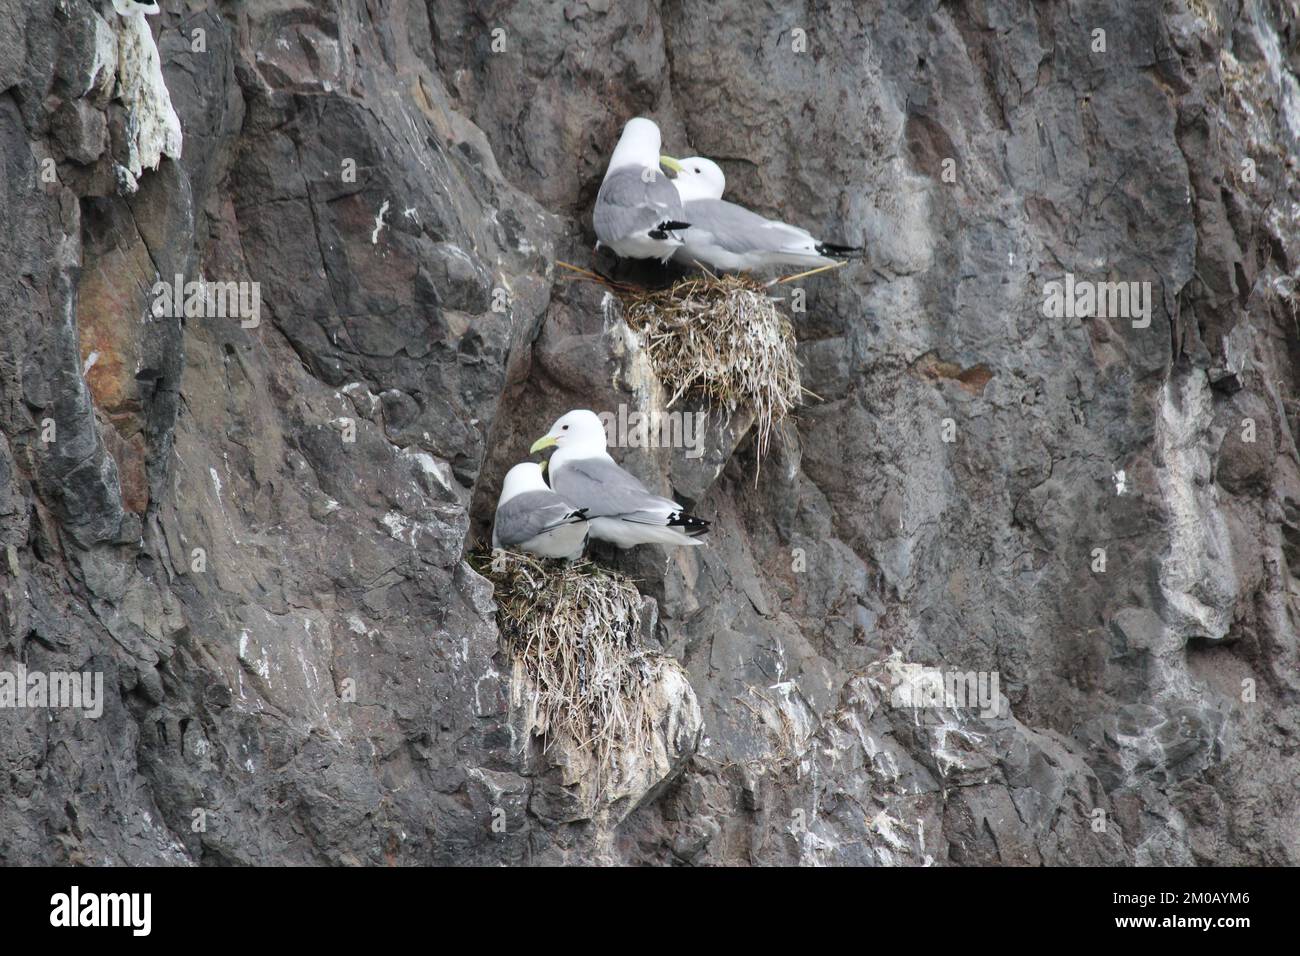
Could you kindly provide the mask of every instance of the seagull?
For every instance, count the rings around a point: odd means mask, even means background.
[[[598,248],[603,245],[622,258],[657,259],[665,263],[682,244],[679,233],[689,229],[689,223],[683,221],[682,205],[676,189],[659,167],[665,158],[660,156],[661,136],[658,125],[648,119],[639,117],[629,120],[612,155],[596,200],[593,216]],[[669,169],[676,167],[674,160],[666,163]]]
[[[557,448],[550,460],[550,478],[553,489],[588,515],[591,537],[611,542],[622,549],[648,542],[666,545],[701,545],[699,537],[708,531],[710,522],[688,514],[680,504],[649,492],[641,482],[614,462],[607,452],[605,429],[598,416],[590,410],[573,410],[558,419],[547,434],[533,444],[529,454],[551,447]]]
[[[691,157],[680,160],[661,155],[661,164],[676,173],[673,183],[682,201],[685,216],[692,224],[691,230],[683,235],[683,245],[675,251],[674,260],[686,265],[702,265],[715,271],[745,271],[780,265],[812,266],[827,265],[861,254],[860,248],[822,242],[804,229],[759,215],[739,205],[720,199],[726,187],[725,175],[717,164],[705,157]]]
[[[543,476],[542,466],[534,462],[524,462],[514,466],[505,476],[495,515],[492,536],[492,548],[507,548],[524,551],[544,557],[574,560],[580,557],[587,541],[588,525],[585,509],[576,509],[567,501],[548,487]]]

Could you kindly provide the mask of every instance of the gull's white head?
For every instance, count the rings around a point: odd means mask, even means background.
[[[159,6],[155,2],[143,3],[134,0],[113,0],[114,9],[120,15],[126,17],[137,15],[154,15],[160,12]]]
[[[606,432],[601,420],[594,412],[587,410],[575,410],[567,413],[556,421],[547,434],[535,442],[530,450],[530,455],[551,446],[565,452],[570,457],[580,457],[604,453],[606,448]]]
[[[725,175],[720,167],[713,161],[703,157],[691,157],[674,161],[676,167],[666,163],[673,157],[661,156],[660,161],[671,168],[676,169],[676,177],[672,180],[683,202],[698,199],[721,199],[726,187]]]
[[[661,133],[656,123],[648,118],[637,117],[628,121],[611,157],[607,171],[606,177],[616,169],[626,166],[650,167],[657,170],[658,160],[661,144]]]
[[[549,490],[544,479],[541,466],[534,462],[522,462],[512,467],[506,474],[503,480],[501,493],[499,498],[498,507],[517,495],[527,492]]]

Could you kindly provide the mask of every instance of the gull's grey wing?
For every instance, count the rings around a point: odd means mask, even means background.
[[[719,247],[738,255],[753,252],[779,253],[806,243],[816,243],[815,238],[805,230],[775,220],[771,220],[734,203],[716,199],[697,199],[684,204],[684,219],[692,224],[691,240],[695,240],[703,233],[709,233]]]
[[[585,516],[557,494],[547,491],[530,491],[515,496],[499,507],[494,520],[493,535],[494,546],[511,546],[520,544],[548,531],[565,524],[585,520]]]
[[[666,221],[683,221],[683,207],[676,189],[665,175],[657,170],[648,180],[643,180],[641,167],[627,167],[612,172],[602,184],[596,200],[593,217],[597,237],[603,242],[609,243],[646,232]]]
[[[584,509],[589,518],[604,517],[618,517],[624,520],[663,524],[667,514],[680,512],[681,508],[677,503],[649,492],[640,481],[610,460],[593,458],[567,462],[551,476],[555,488],[565,499]]]

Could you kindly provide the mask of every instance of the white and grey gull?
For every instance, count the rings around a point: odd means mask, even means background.
[[[591,538],[608,541],[623,549],[646,543],[665,545],[700,545],[700,536],[708,531],[710,522],[687,513],[682,504],[650,492],[639,480],[619,466],[606,451],[606,432],[598,416],[590,410],[573,410],[558,419],[547,434],[533,444],[530,454],[555,447],[549,464],[550,482],[553,490],[588,516]]]
[[[661,133],[656,123],[642,116],[629,120],[612,155],[595,203],[593,222],[599,246],[605,246],[622,258],[669,260],[682,243],[681,234],[689,230],[677,189],[660,169]],[[670,160],[667,167],[672,169],[675,161]]]
[[[716,163],[704,157],[691,157],[679,160],[662,155],[662,165],[676,174],[672,181],[682,201],[683,215],[691,224],[690,230],[682,234],[682,245],[674,252],[674,260],[684,265],[701,265],[713,271],[745,271],[783,265],[813,267],[831,264],[860,255],[860,248],[824,242],[806,230],[781,221],[766,218],[740,205],[721,199],[726,187],[725,174]]]
[[[588,522],[584,510],[574,506],[546,485],[541,464],[533,462],[523,462],[512,467],[503,480],[492,531],[492,546],[531,553],[544,557],[573,560],[580,556],[585,546],[588,534]]]

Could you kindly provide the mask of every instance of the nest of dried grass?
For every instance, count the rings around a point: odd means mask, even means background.
[[[704,275],[684,279],[665,290],[617,289],[628,325],[643,334],[653,368],[672,394],[668,408],[687,393],[700,394],[732,413],[745,406],[755,413],[756,451],[760,459],[767,451],[773,429],[800,401],[803,392],[793,326],[779,309],[767,286],[743,275]]]
[[[617,778],[617,754],[631,750],[650,751],[655,722],[648,694],[668,659],[643,648],[640,643],[643,598],[630,579],[587,562],[570,563],[546,560],[500,549],[470,555],[471,566],[494,584],[498,625],[512,668],[512,694],[521,694],[512,704],[525,706],[528,732],[541,737],[545,750],[562,737],[592,757],[597,768],[596,794]]]

